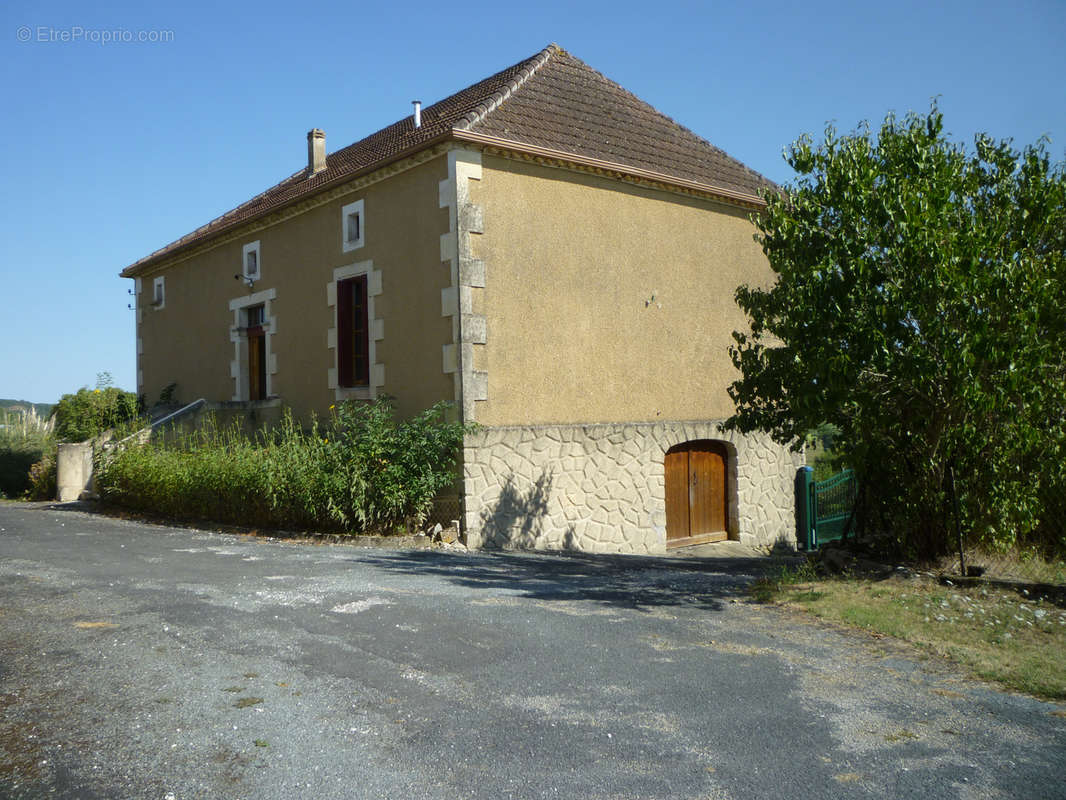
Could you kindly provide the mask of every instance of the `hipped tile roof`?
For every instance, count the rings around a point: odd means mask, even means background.
[[[645,174],[651,174],[720,191],[727,197],[755,199],[760,189],[774,184],[655,109],[553,43],[539,53],[421,110],[421,126],[415,129],[412,115],[327,156],[325,169],[310,176],[306,167],[259,195],[124,269],[121,276],[133,277],[172,254],[339,183],[446,139],[465,139],[588,159]]]

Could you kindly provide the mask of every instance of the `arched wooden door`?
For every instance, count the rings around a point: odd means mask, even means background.
[[[728,475],[728,453],[724,443],[705,440],[684,443],[668,450],[665,459],[665,479],[667,534],[667,548],[728,539],[729,498]]]

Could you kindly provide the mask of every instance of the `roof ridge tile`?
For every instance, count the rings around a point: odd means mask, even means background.
[[[522,87],[553,55],[561,50],[554,42],[532,58],[532,63],[522,69],[515,78],[501,89],[491,95],[469,112],[465,114],[452,125],[453,130],[468,130],[473,126],[479,123]]]

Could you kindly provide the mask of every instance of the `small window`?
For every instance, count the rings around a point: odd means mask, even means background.
[[[264,324],[265,314],[265,305],[257,305],[247,308],[246,313],[246,326],[249,328],[259,327]]]
[[[364,243],[365,225],[363,209],[364,209],[364,201],[360,200],[342,207],[342,247],[345,252],[361,247]]]
[[[165,302],[165,276],[159,276],[154,279],[153,286],[153,291],[152,306],[158,309],[164,308]]]
[[[260,279],[260,243],[258,240],[242,246],[242,274],[247,280],[254,281]]]

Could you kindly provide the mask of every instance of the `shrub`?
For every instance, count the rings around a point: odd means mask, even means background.
[[[42,454],[41,459],[31,465],[28,472],[28,484],[26,492],[29,499],[34,500],[49,500],[57,497],[57,455],[54,443]]]
[[[445,417],[449,404],[441,402],[408,421],[396,423],[392,399],[387,397],[370,404],[343,403],[336,411],[333,423],[335,456],[346,477],[346,502],[335,506],[334,513],[341,523],[365,528],[387,528],[407,520],[422,522],[430,510],[435,496],[456,481],[452,469],[465,432],[462,424],[445,422]]]
[[[67,442],[81,442],[96,437],[105,431],[118,426],[137,417],[139,408],[137,396],[133,393],[123,391],[110,385],[110,377],[104,372],[98,376],[97,387],[91,390],[84,387],[73,394],[66,394],[61,397],[53,412],[55,423],[55,432],[59,440]]]
[[[236,425],[220,430],[210,418],[192,434],[160,438],[98,456],[96,485],[104,501],[184,519],[208,519],[245,525],[355,532],[371,529],[388,532],[409,520],[420,522],[427,514],[437,493],[455,481],[453,469],[465,429],[462,425],[443,421],[448,405],[441,403],[406,422],[395,422],[391,400],[385,398],[369,404],[343,403],[324,430],[313,420],[307,431],[298,426],[287,410],[278,427],[249,437]]]
[[[37,486],[31,473],[36,464],[50,457],[53,465],[52,470],[54,475],[55,445],[51,423],[40,420],[32,408],[27,413],[15,413],[4,411],[0,416],[0,496],[12,498],[21,497],[29,490],[35,499],[54,497],[54,493],[40,498],[37,493]]]
[[[29,487],[29,471],[34,462],[40,459],[42,451],[38,448],[25,447],[12,443],[2,442],[0,446],[0,495],[10,498],[22,496]]]

